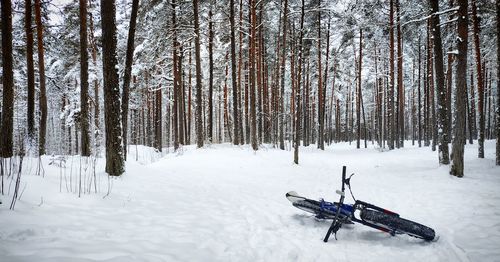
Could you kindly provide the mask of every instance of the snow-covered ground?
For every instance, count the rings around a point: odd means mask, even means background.
[[[126,174],[119,178],[110,180],[111,192],[107,197],[108,178],[102,173],[97,174],[98,193],[84,194],[79,198],[77,193],[79,158],[67,162],[65,170],[53,165],[48,165],[49,157],[44,159],[45,177],[24,174],[21,185],[24,192],[14,211],[8,210],[11,196],[0,196],[4,202],[0,207],[0,261],[260,261],[500,261],[500,168],[494,165],[494,141],[486,141],[486,159],[477,159],[477,145],[466,147],[465,177],[460,179],[448,175],[449,166],[439,166],[436,153],[427,148],[412,147],[408,142],[404,149],[382,152],[372,147],[368,149],[355,149],[354,145],[334,144],[323,152],[312,146],[300,149],[300,166],[292,164],[292,152],[263,147],[255,153],[248,146],[215,145],[202,149],[184,147],[181,153],[167,154],[160,158],[144,148],[139,148],[138,162],[134,151],[130,153]],[[287,191],[294,190],[307,197],[336,200],[335,189],[340,187],[341,166],[346,164],[348,173],[356,173],[352,180],[355,197],[384,207],[397,212],[402,216],[434,228],[440,237],[438,241],[429,243],[406,236],[392,236],[358,224],[344,227],[338,233],[338,239],[325,244],[322,240],[329,226],[329,222],[319,220],[292,206],[284,196]],[[95,189],[87,168],[87,175],[83,175],[83,189]],[[36,160],[27,160],[27,165],[35,166]],[[99,160],[96,170],[102,170],[103,162]]]

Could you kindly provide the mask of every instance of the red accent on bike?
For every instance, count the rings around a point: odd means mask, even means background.
[[[385,228],[381,227],[378,229],[384,232],[388,233],[391,231]]]
[[[397,215],[398,214],[389,210],[384,209],[384,213],[393,215]]]

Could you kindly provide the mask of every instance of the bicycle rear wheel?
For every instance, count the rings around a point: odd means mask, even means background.
[[[433,229],[426,226],[394,215],[388,214],[383,213],[375,210],[365,209],[360,214],[361,219],[370,222],[383,226],[395,231],[396,233],[399,232],[407,234],[413,237],[419,238],[423,239],[427,241],[432,241],[435,236],[435,232]]]

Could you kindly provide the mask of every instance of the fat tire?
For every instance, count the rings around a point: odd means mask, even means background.
[[[380,225],[396,231],[396,233],[401,232],[409,235],[415,237],[423,239],[427,241],[432,241],[435,237],[435,232],[433,229],[421,224],[405,219],[395,215],[388,214],[373,210],[366,209],[361,212],[360,216],[362,220]]]

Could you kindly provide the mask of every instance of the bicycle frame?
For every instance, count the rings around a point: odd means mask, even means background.
[[[385,213],[390,215],[399,216],[399,214],[391,211],[360,200],[355,200],[355,205],[344,204],[345,194],[345,185],[347,184],[352,196],[352,193],[350,183],[350,179],[352,175],[346,180],[346,166],[343,166],[342,175],[342,182],[341,191],[336,191],[340,196],[339,202],[332,203],[321,200],[321,209],[326,208],[332,211],[336,212],[336,215],[326,235],[325,234],[324,242],[328,242],[329,237],[333,233],[336,237],[336,233],[347,219],[353,222],[357,222],[366,226],[386,232],[394,236],[397,232],[395,230],[382,226],[378,225],[362,219],[356,218],[355,214],[357,210],[358,211],[362,212],[367,209],[371,209]]]

